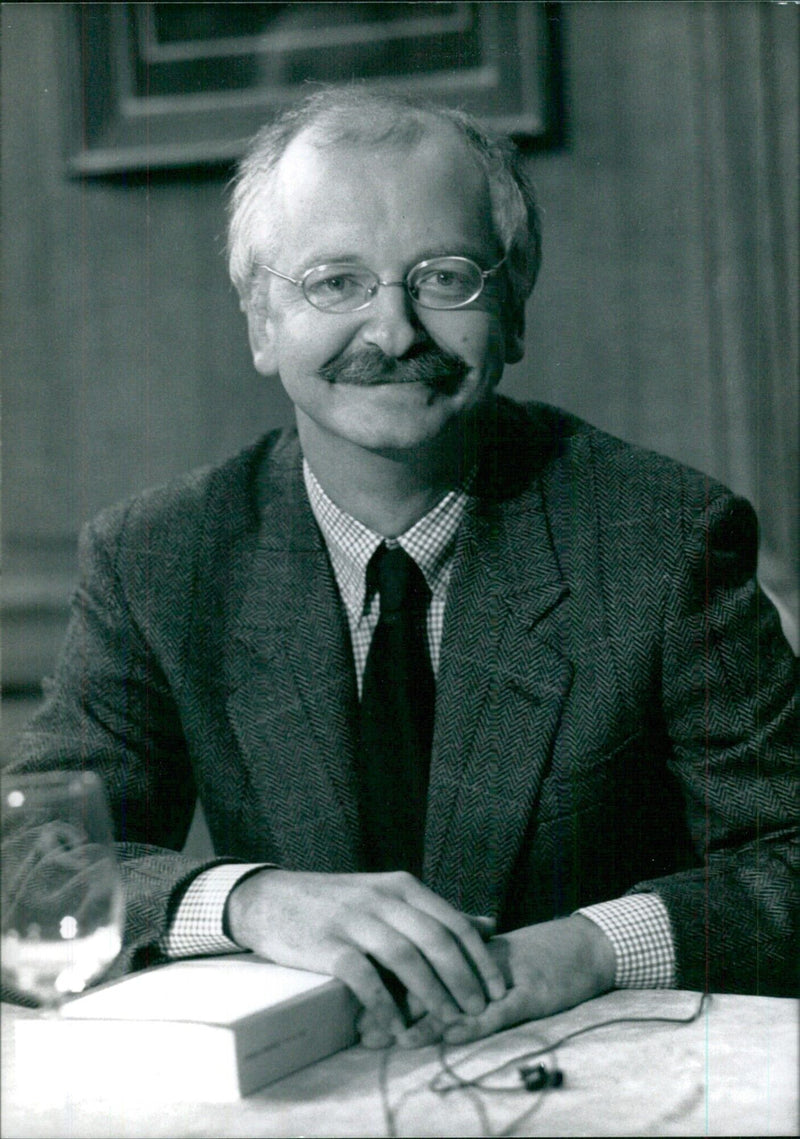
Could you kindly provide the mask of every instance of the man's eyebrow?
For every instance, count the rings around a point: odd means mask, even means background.
[[[459,256],[468,258],[480,265],[486,260],[489,265],[494,263],[486,251],[470,244],[455,243],[450,245],[438,245],[426,247],[408,260],[409,269],[418,263],[440,257]],[[370,261],[361,254],[349,252],[336,252],[320,251],[302,259],[302,272],[320,265],[331,264],[358,264],[371,268]]]
[[[471,245],[459,243],[455,245],[430,247],[416,259],[416,262],[442,257],[455,256],[465,257],[479,263],[487,257],[486,251]]]
[[[343,263],[348,264],[366,264],[365,259],[360,254],[345,252],[316,252],[302,259],[302,263],[305,269],[312,268],[320,265],[332,263],[339,264]]]

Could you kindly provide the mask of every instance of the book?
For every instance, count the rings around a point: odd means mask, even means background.
[[[46,1089],[49,1098],[98,1099],[134,1095],[141,1099],[223,1102],[234,1100],[356,1042],[357,1001],[343,983],[329,976],[275,965],[250,955],[186,959],[151,968],[99,986],[67,1002],[58,1017],[20,1017],[15,1024],[15,1065],[18,1086],[26,1083],[39,1101]]]

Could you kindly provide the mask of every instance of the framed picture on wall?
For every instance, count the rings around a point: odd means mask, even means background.
[[[557,134],[557,5],[531,2],[311,3],[162,3],[70,4],[65,7],[68,65],[75,97],[70,115],[69,170],[80,175],[231,162],[240,155],[248,138],[310,83],[360,81],[396,91],[420,94],[433,101],[461,107],[524,142],[543,143]]]

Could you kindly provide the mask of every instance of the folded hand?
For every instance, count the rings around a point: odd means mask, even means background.
[[[476,1019],[507,991],[500,961],[491,953],[474,923],[406,872],[371,874],[322,874],[269,869],[241,880],[228,900],[229,932],[238,944],[276,963],[332,974],[348,984],[366,1010],[361,1030],[367,1044],[386,1044],[406,1033],[406,1023],[387,986],[386,973],[393,974],[417,1011],[442,1025],[457,1024],[465,1014]]]
[[[493,938],[486,944],[507,982],[507,991],[500,999],[493,1001],[479,1014],[462,1016],[457,1022],[446,1024],[434,1015],[412,1007],[420,1016],[415,1024],[398,1037],[398,1042],[405,1047],[423,1046],[443,1038],[450,1043],[470,1042],[525,1021],[548,1016],[597,996],[613,987],[616,957],[608,939],[596,924],[581,915],[573,915],[567,918],[522,928]],[[368,1016],[361,1025],[364,1042],[382,1043]]]

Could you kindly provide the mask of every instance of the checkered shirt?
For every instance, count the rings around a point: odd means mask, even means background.
[[[359,695],[371,639],[379,618],[378,594],[366,595],[366,565],[384,538],[362,524],[331,501],[304,460],[304,480],[311,507],[325,539],[336,581],[348,617]],[[634,894],[578,910],[600,927],[612,943],[616,956],[615,985],[619,988],[664,988],[674,984],[674,946],[669,916],[663,901],[655,894]],[[447,589],[452,568],[455,537],[470,496],[464,490],[454,490],[445,495],[427,514],[396,539],[386,539],[387,546],[400,545],[418,564],[432,593],[427,618],[428,647],[435,676],[438,670]],[[170,957],[237,951],[239,947],[226,936],[222,925],[226,899],[235,884],[260,864],[221,864],[199,874],[188,887],[160,947]]]
[[[669,988],[675,985],[675,955],[671,924],[666,906],[657,893],[635,893],[613,900],[581,908],[577,911],[597,924],[611,941],[616,955],[615,987],[633,989]]]
[[[389,547],[400,546],[417,563],[430,590],[431,596],[427,616],[427,638],[433,673],[437,677],[447,589],[452,569],[455,537],[468,501],[468,495],[464,490],[451,491],[416,523],[397,538],[385,539],[336,506],[327,495],[308,466],[304,463],[305,482],[313,512],[325,538],[334,573],[347,615],[351,636],[359,696],[371,640],[379,619],[379,597],[377,591],[366,597],[367,565],[382,541]]]

